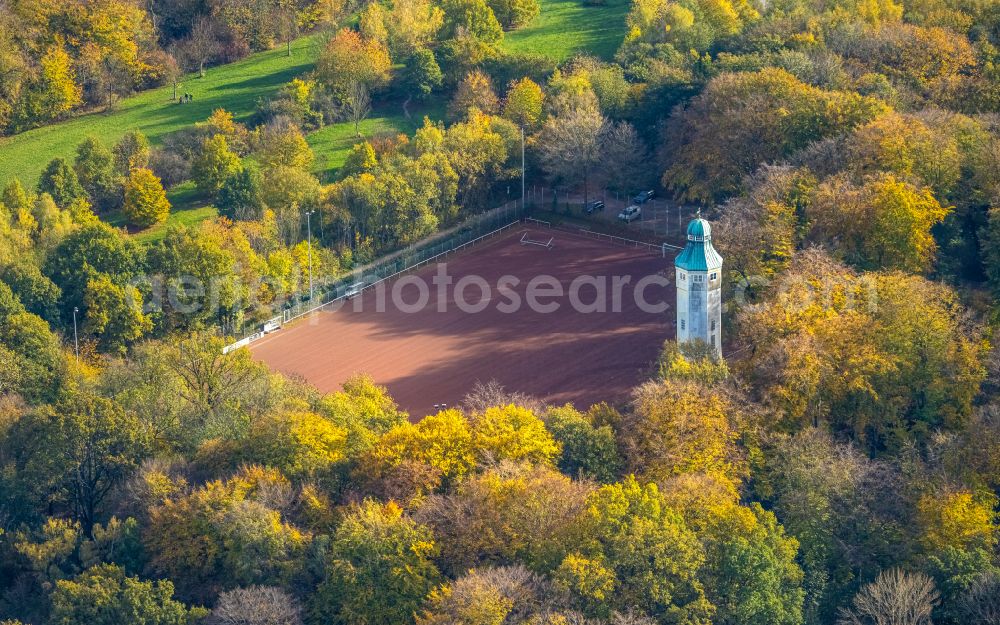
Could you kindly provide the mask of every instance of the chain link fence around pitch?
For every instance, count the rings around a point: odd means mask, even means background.
[[[336,301],[356,296],[380,283],[416,269],[431,262],[437,262],[447,255],[476,245],[491,239],[520,222],[525,213],[523,204],[519,201],[514,201],[468,219],[459,225],[439,233],[426,240],[393,253],[343,275],[314,280],[313,297],[301,299],[285,307],[279,315],[259,325],[225,348],[225,352],[247,345],[268,333],[278,329],[283,325],[322,308]]]

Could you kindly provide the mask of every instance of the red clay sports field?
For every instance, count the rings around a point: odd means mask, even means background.
[[[673,336],[674,288],[650,283],[643,293],[645,302],[666,302],[666,312],[643,311],[631,288],[644,277],[656,275],[672,277],[673,259],[646,250],[623,247],[564,231],[532,227],[516,227],[501,236],[447,258],[442,267],[429,265],[382,288],[384,307],[377,311],[379,292],[373,288],[336,309],[330,306],[264,337],[250,346],[254,357],[285,374],[300,376],[323,391],[334,391],[354,373],[367,373],[387,388],[398,403],[416,419],[434,411],[434,404],[456,405],[477,381],[497,380],[509,390],[524,392],[552,404],[572,403],[582,410],[599,401],[621,402],[648,373],[664,340]],[[539,286],[534,301],[546,305],[559,304],[554,313],[531,309],[528,304],[528,282],[540,275],[552,276],[563,287],[563,297],[544,296]],[[490,288],[491,298],[480,313],[468,310],[483,307],[482,286],[470,285],[462,291],[466,311],[456,304],[455,284],[468,276],[479,276]],[[596,277],[578,288],[576,301],[594,310],[602,298],[607,312],[578,310],[566,294],[574,280],[583,275]],[[613,277],[629,277],[628,285],[621,287],[620,312],[614,312]],[[432,278],[443,270],[454,280],[441,298]],[[417,281],[425,282],[430,299],[420,308],[422,293]],[[606,297],[598,298],[595,283],[604,277]],[[393,305],[392,291],[398,294],[403,307]],[[551,248],[523,241],[547,242],[552,239]]]

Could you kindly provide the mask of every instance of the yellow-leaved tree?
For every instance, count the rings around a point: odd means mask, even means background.
[[[763,402],[779,410],[791,429],[824,423],[876,449],[893,448],[913,440],[925,440],[934,430],[960,430],[972,413],[972,402],[985,375],[980,359],[984,346],[980,330],[966,319],[956,293],[947,286],[899,272],[856,273],[817,250],[798,253],[789,270],[772,287],[772,294],[765,303],[744,308],[737,318],[739,332],[750,344],[750,357],[740,364]]]
[[[503,103],[503,116],[527,131],[537,129],[542,119],[543,108],[545,96],[541,87],[529,78],[525,77],[510,85]]]
[[[160,180],[149,168],[138,168],[131,171],[125,186],[125,198],[123,209],[130,223],[144,228],[165,221],[169,215],[171,207]]]

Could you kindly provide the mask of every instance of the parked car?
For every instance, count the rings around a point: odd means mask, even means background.
[[[641,208],[636,205],[630,205],[624,209],[617,217],[620,220],[629,223],[640,218],[641,216]]]
[[[633,203],[636,205],[641,205],[650,200],[654,198],[655,194],[653,190],[649,190],[640,193],[633,198]]]
[[[584,212],[587,214],[591,214],[598,211],[603,211],[605,207],[604,201],[596,200],[587,203],[584,208]]]

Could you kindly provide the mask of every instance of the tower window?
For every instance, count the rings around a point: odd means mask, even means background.
[[[685,319],[682,318],[680,321],[680,328],[681,330],[685,330]]]
[[[680,280],[682,281],[686,281],[686,274],[682,273],[680,275]]]
[[[716,280],[717,278],[717,273],[713,272],[710,276],[710,280]]]
[[[694,278],[694,282],[698,283],[702,282],[703,276],[699,275],[695,275]]]
[[[716,322],[717,321],[713,320],[711,322],[711,330],[714,331],[716,330]]]

